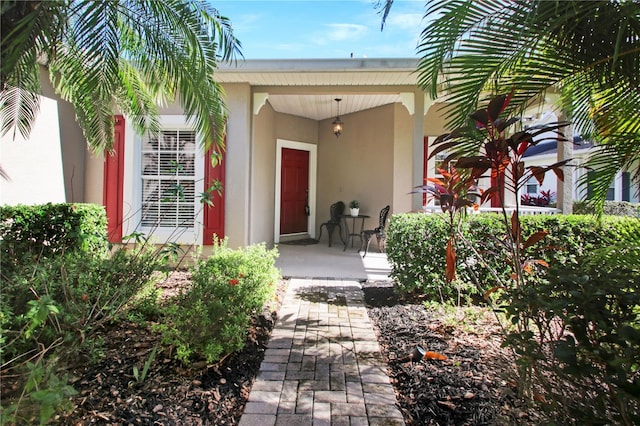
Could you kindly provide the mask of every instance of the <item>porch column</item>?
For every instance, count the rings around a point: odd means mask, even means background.
[[[573,204],[574,172],[574,167],[570,165],[563,167],[564,175],[564,181],[558,182],[557,189],[557,208],[561,209],[563,214],[573,214]],[[561,161],[573,158],[573,125],[570,125],[564,128],[563,131],[565,142],[559,142],[557,145],[557,161]],[[563,121],[567,119],[566,114],[563,113],[559,115],[559,121]]]
[[[423,170],[424,148],[424,117],[428,109],[425,105],[425,95],[421,90],[415,93],[414,103],[415,101],[413,134],[412,139],[412,188],[423,184]],[[423,198],[421,194],[412,194],[412,211],[422,211]]]
[[[225,234],[229,239],[229,247],[234,248],[245,246],[249,244],[251,207],[250,202],[251,180],[250,176],[251,166],[251,153],[252,99],[250,86],[246,84],[226,84],[224,87],[226,94],[228,114],[226,148],[226,178],[224,191],[225,203]]]

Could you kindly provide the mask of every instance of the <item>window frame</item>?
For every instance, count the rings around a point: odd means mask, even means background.
[[[540,188],[540,186],[537,180],[534,176],[532,176],[526,181],[524,189],[524,193],[529,195],[533,194],[538,195]],[[533,191],[529,190],[533,187],[535,190]]]
[[[169,242],[184,244],[202,244],[203,224],[203,206],[200,200],[200,194],[204,192],[204,154],[199,144],[199,138],[194,126],[189,123],[184,115],[161,115],[159,119],[160,131],[195,131],[195,152],[193,177],[194,185],[193,203],[195,212],[193,226],[183,227],[160,227],[143,225],[142,209],[143,181],[142,165],[144,136],[137,134],[130,124],[131,120],[126,120],[127,126],[125,133],[125,188],[123,212],[124,221],[123,228],[123,235],[125,236],[135,232],[140,233],[149,238],[152,242],[161,244]]]

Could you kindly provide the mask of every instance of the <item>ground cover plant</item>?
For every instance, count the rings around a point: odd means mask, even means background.
[[[218,241],[209,258],[199,261],[193,271],[193,278],[169,299],[162,299],[160,285],[171,271],[167,266],[169,250],[152,246],[142,239],[140,244],[115,249],[110,253],[106,250],[87,249],[86,241],[105,240],[96,247],[106,247],[106,227],[102,220],[102,237],[81,232],[83,220],[76,221],[73,209],[35,207],[12,210],[18,214],[2,221],[3,246],[2,295],[0,302],[0,345],[2,385],[2,405],[0,413],[2,424],[44,424],[74,408],[79,401],[71,398],[78,393],[78,372],[85,366],[93,371],[96,366],[117,362],[121,355],[110,350],[113,338],[128,350],[144,356],[119,377],[127,380],[123,387],[134,387],[147,381],[158,360],[184,368],[194,362],[215,363],[244,347],[248,332],[259,330],[264,339],[266,325],[259,325],[258,316],[266,302],[272,300],[281,279],[274,265],[277,252],[258,245],[239,250],[230,250],[224,241]],[[127,333],[136,327],[152,338],[141,338],[141,343],[153,341],[154,345],[141,353],[138,345],[118,338],[123,335],[141,336]],[[52,219],[47,232],[38,231],[46,221],[46,210],[60,212],[59,228]],[[90,213],[88,223],[92,223],[94,216]],[[76,236],[93,235],[89,239]],[[99,384],[102,376],[96,375]]]

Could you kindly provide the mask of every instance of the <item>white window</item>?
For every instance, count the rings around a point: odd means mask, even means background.
[[[530,177],[525,186],[525,190],[526,194],[537,194],[538,192],[538,182],[536,178],[534,177]]]
[[[195,224],[195,183],[196,133],[192,130],[164,130],[157,136],[148,135],[142,138],[142,148],[141,163],[142,211],[141,226],[146,227],[167,227],[171,228],[180,227],[193,228]]]
[[[169,241],[188,244],[201,243],[202,233],[202,204],[199,197],[203,191],[204,163],[203,154],[197,143],[197,134],[193,127],[187,124],[183,116],[162,116],[161,121],[161,132],[157,135],[133,135],[133,130],[128,124],[125,133],[125,190],[124,199],[131,207],[130,212],[124,211],[125,219],[130,214],[123,230],[124,236],[133,232],[139,232],[149,237],[155,242],[163,243]]]

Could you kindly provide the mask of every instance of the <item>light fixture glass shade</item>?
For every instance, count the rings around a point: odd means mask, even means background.
[[[336,101],[337,105],[337,114],[335,119],[332,123],[332,130],[337,139],[341,134],[343,130],[343,124],[345,124],[341,121],[339,117],[340,113],[340,104],[341,98],[335,98],[334,100]]]
[[[340,117],[336,117],[336,118],[332,123],[332,130],[336,137],[337,138],[340,136],[343,130],[343,125],[344,123],[338,118]]]

